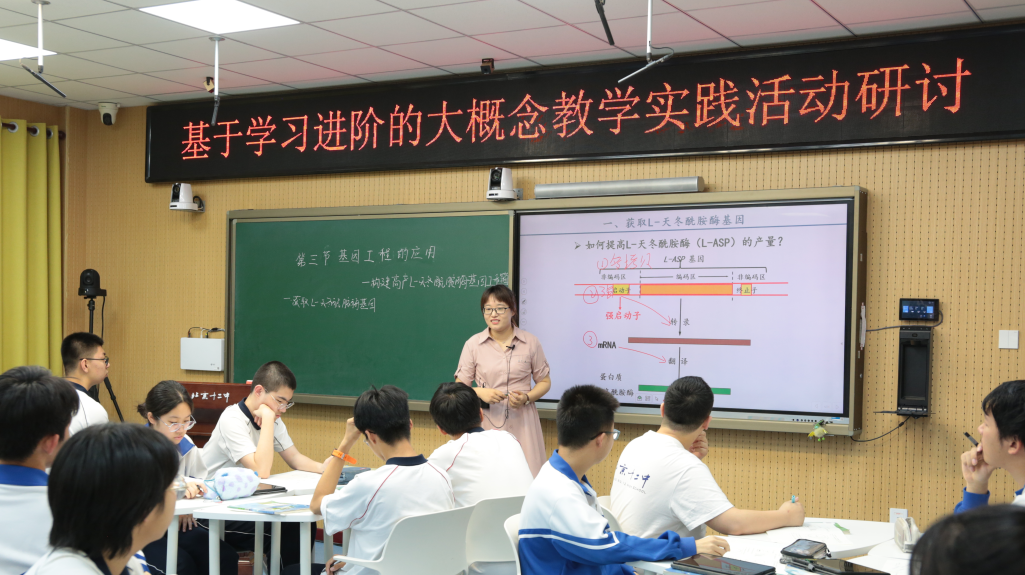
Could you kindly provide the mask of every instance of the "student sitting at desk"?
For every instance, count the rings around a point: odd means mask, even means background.
[[[108,374],[109,360],[103,348],[104,342],[100,337],[90,333],[78,332],[66,336],[61,345],[61,352],[64,371],[64,378],[70,382],[78,392],[80,404],[71,424],[70,433],[74,434],[88,426],[108,423],[108,416],[106,410],[88,394],[91,389],[103,383]]]
[[[138,406],[138,412],[148,421],[147,425],[169,439],[177,446],[179,457],[179,473],[186,481],[186,498],[190,499],[201,496],[204,489],[203,481],[208,475],[200,450],[185,433],[197,423],[192,417],[193,403],[188,391],[177,381],[167,380],[160,382],[149,391],[144,402]],[[200,524],[190,515],[179,516],[181,530],[178,541],[178,566],[177,575],[204,575],[209,573],[209,538],[205,528],[196,528]],[[167,532],[162,538],[146,546],[143,550],[149,564],[162,572],[166,572],[167,554]],[[220,569],[222,575],[236,574],[238,570],[238,555],[226,542],[220,545]]]
[[[43,367],[27,366],[12,369],[0,375],[0,453],[0,569],[0,575],[21,575],[47,552],[52,519],[47,496],[48,475],[45,470],[51,466],[68,433],[68,428],[79,402],[76,392],[67,382],[56,377]]]
[[[164,535],[172,518],[176,500],[184,494],[184,483],[177,479],[178,455],[173,444],[154,430],[135,424],[108,424],[89,427],[70,438],[55,459],[50,475],[48,496],[53,516],[49,542],[53,549],[33,565],[26,575],[143,575],[149,572],[140,549]]]
[[[407,392],[393,386],[384,386],[380,390],[372,389],[361,394],[353,407],[354,417],[347,421],[345,435],[332,456],[311,500],[310,510],[324,517],[324,532],[329,535],[351,528],[350,556],[368,560],[379,559],[396,523],[406,517],[446,511],[455,508],[452,487],[447,474],[416,451],[410,443],[412,423],[409,413]],[[360,437],[385,465],[357,475],[344,488],[336,489],[347,455]],[[359,566],[333,563],[327,567],[329,573],[341,570],[350,575],[376,572]]]
[[[696,544],[692,538],[683,539],[676,532],[666,531],[653,540],[611,531],[585,473],[608,456],[619,433],[613,428],[615,411],[620,404],[609,392],[591,385],[579,385],[564,392],[557,409],[558,449],[544,465],[528,491],[522,509],[519,532],[519,557],[523,575],[547,575],[555,573],[572,573],[576,575],[618,574],[632,575],[633,570],[623,564],[627,562],[673,560],[701,553],[721,555],[730,548],[724,539],[707,537]]]
[[[690,376],[675,380],[666,391],[661,407],[662,423],[658,431],[650,431],[629,443],[623,451],[617,465],[611,490],[612,510],[625,532],[642,537],[654,536],[666,530],[674,531],[682,537],[704,537],[705,523],[721,533],[732,535],[759,533],[782,527],[803,525],[805,515],[802,503],[787,501],[776,511],[737,510],[728,500],[701,459],[707,452],[707,446],[696,455],[693,446],[705,433],[710,423],[714,397],[711,389],[702,378]]]
[[[482,429],[483,413],[478,396],[471,387],[455,382],[441,384],[430,401],[430,413],[440,432],[451,440],[434,451],[428,460],[449,474],[454,492],[456,507],[472,506],[483,499],[525,495],[533,478],[522,449],[516,438],[508,432],[499,430],[486,430]]]
[[[324,464],[316,462],[299,452],[288,435],[285,424],[281,419],[281,414],[294,405],[292,398],[297,387],[297,381],[292,371],[281,362],[273,361],[261,365],[254,376],[250,395],[240,403],[228,407],[222,412],[208,442],[202,449],[203,461],[211,475],[226,467],[243,467],[257,472],[260,478],[269,478],[275,452],[280,453],[281,457],[292,469],[318,473],[323,472]],[[252,551],[255,546],[255,523],[230,521],[225,523],[226,539],[236,551]],[[281,561],[283,566],[298,564],[300,552],[300,523],[284,523],[281,528]],[[270,548],[270,533],[268,528],[265,532],[265,550]],[[315,529],[315,524],[309,524],[307,528]]]
[[[963,499],[955,508],[954,512],[959,513],[989,503],[989,478],[997,468],[1006,469],[1017,487],[1013,504],[1025,505],[1025,416],[1025,380],[1016,380],[1003,383],[988,394],[981,403],[985,421],[978,426],[979,444],[961,455],[961,470],[967,485],[963,491]]]

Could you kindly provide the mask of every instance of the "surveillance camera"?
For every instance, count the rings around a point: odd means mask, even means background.
[[[204,87],[208,93],[213,93],[215,88],[215,83],[213,77],[206,77],[204,83]]]
[[[488,191],[485,198],[492,201],[515,200],[522,199],[522,189],[513,189],[511,169],[497,167],[490,170]]]
[[[202,199],[193,195],[191,184],[185,183],[176,183],[172,185],[171,192],[170,209],[180,211],[205,212],[205,205]]]
[[[494,67],[495,63],[493,58],[484,58],[481,62],[481,66],[480,66],[482,74],[487,75],[494,73]]]
[[[101,120],[104,125],[114,125],[120,104],[111,102],[98,102],[98,108],[101,115]]]

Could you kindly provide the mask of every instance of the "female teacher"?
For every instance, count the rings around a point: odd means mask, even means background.
[[[454,380],[468,385],[476,381],[475,390],[479,398],[490,406],[484,412],[483,428],[508,431],[517,438],[522,447],[532,474],[536,476],[547,458],[536,404],[551,388],[550,369],[538,338],[516,326],[516,295],[506,285],[495,285],[485,290],[481,299],[481,307],[487,328],[464,343]],[[535,384],[531,388],[531,377]]]

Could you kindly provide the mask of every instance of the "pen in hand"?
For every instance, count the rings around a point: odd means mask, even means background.
[[[978,447],[978,441],[973,438],[968,432],[964,432],[965,437],[974,445],[972,446]]]

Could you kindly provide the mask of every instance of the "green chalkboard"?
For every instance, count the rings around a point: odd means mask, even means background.
[[[232,381],[246,381],[264,361],[281,360],[298,376],[298,394],[356,397],[370,385],[395,385],[405,389],[413,400],[429,400],[439,383],[452,380],[463,344],[473,334],[486,328],[479,306],[482,290],[496,283],[509,283],[510,217],[507,211],[490,214],[330,218],[241,219],[232,222],[229,289],[232,332],[230,336]]]

